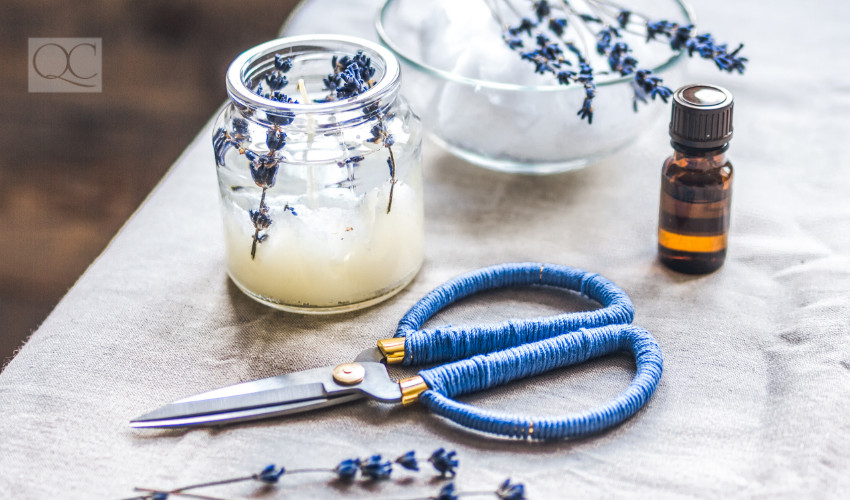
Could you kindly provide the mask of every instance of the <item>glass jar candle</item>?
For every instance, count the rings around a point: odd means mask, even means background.
[[[418,272],[423,259],[423,211],[420,122],[399,92],[401,76],[398,61],[386,49],[367,41],[349,37],[324,35],[285,38],[264,43],[238,56],[227,70],[226,81],[230,102],[215,121],[213,140],[218,176],[228,272],[234,283],[250,297],[276,308],[305,313],[333,313],[363,308],[388,298],[408,284]]]

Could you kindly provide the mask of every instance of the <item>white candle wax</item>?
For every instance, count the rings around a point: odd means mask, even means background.
[[[395,184],[391,212],[387,213],[390,190],[389,181],[358,196],[352,191],[349,198],[311,206],[307,195],[288,202],[298,215],[283,210],[284,203],[270,203],[273,224],[266,233],[268,237],[258,245],[254,259],[250,253],[255,231],[245,210],[238,207],[224,207],[223,214],[228,268],[233,281],[250,294],[284,308],[334,308],[363,302],[399,289],[408,283],[419,269],[423,256],[423,217],[420,166],[412,164],[405,182],[399,181]],[[346,190],[340,190],[344,198]]]

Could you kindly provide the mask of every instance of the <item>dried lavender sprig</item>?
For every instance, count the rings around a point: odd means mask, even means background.
[[[266,134],[266,145],[269,153],[261,154],[246,148],[244,144],[251,141],[248,121],[240,117],[232,118],[230,125],[232,131],[228,132],[224,127],[218,129],[213,136],[213,145],[217,166],[223,166],[225,162],[225,155],[230,148],[234,148],[248,160],[250,172],[254,181],[262,190],[261,199],[257,210],[249,210],[248,215],[255,229],[250,253],[252,261],[256,255],[257,245],[265,240],[268,235],[264,232],[273,224],[269,214],[269,207],[265,204],[266,190],[274,186],[281,159],[280,152],[286,144],[286,134],[281,127],[288,125],[294,120],[294,115],[290,113],[274,114],[270,113],[266,116],[272,125]],[[251,91],[264,98],[285,103],[298,103],[280,90],[288,84],[285,74],[292,68],[292,59],[275,54],[274,68]],[[271,91],[267,92],[263,86],[263,81]],[[248,82],[248,88],[253,86]]]
[[[660,78],[651,75],[651,71],[646,69],[637,70],[638,61],[630,54],[631,50],[628,44],[620,40],[621,36],[619,29],[606,22],[604,13],[595,8],[589,3],[594,15],[583,14],[577,11],[566,1],[560,7],[573,19],[577,18],[581,20],[581,24],[590,34],[589,23],[599,24],[603,26],[596,34],[597,43],[596,48],[597,53],[606,57],[610,69],[622,76],[635,75],[632,84],[634,93],[633,106],[637,111],[637,101],[646,102],[648,97],[654,98],[659,97],[665,101],[672,93],[669,88],[663,86]],[[587,70],[591,67],[585,61],[580,59],[583,64],[578,80],[585,84],[586,96],[578,115],[592,123],[593,112],[592,101],[596,93],[592,71]],[[541,24],[546,22],[547,16],[551,16],[552,9],[546,0],[540,0],[532,4]],[[570,84],[570,79],[558,74],[558,81],[563,84]],[[629,15],[624,15],[619,18],[619,22],[624,23],[628,22]],[[560,33],[561,29],[557,28],[553,32]],[[550,18],[549,25],[554,25]]]
[[[458,467],[459,462],[456,458],[456,452],[453,450],[447,452],[444,448],[440,448],[434,451],[428,460],[444,477],[448,475],[455,476],[457,472],[454,470]]]
[[[332,57],[332,69],[333,73],[328,75],[323,81],[326,89],[332,91],[327,100],[342,99],[354,97],[364,92],[374,84],[372,77],[377,70],[371,65],[371,60],[361,49],[355,56]]]
[[[385,213],[389,214],[392,206],[394,187],[397,181],[396,176],[396,163],[392,147],[395,141],[393,136],[384,125],[384,117],[379,112],[378,117],[378,123],[372,127],[371,131],[372,137],[367,141],[377,144],[382,144],[387,148],[389,155],[387,161],[390,173],[390,189],[387,209]]]
[[[696,53],[706,59],[712,59],[721,71],[743,73],[747,59],[738,55],[743,45],[730,52],[726,44],[718,44],[710,34],[696,34],[692,25],[682,26],[666,21],[651,22],[648,16],[626,9],[608,0],[585,0],[593,14],[578,12],[568,0],[552,3],[548,0],[530,0],[530,7],[537,22],[523,15],[510,0],[502,0],[520,21],[514,26],[504,22],[499,4],[489,4],[492,15],[503,28],[503,39],[508,47],[520,53],[521,58],[534,64],[534,71],[543,74],[551,72],[562,85],[583,84],[586,92],[585,99],[578,115],[592,124],[593,111],[592,104],[595,93],[593,70],[586,56],[588,52],[583,36],[578,37],[584,48],[583,54],[564,38],[568,30],[581,28],[597,38],[597,53],[605,56],[611,70],[623,76],[635,75],[631,83],[634,92],[633,107],[636,112],[638,103],[657,98],[666,101],[673,93],[651,70],[638,68],[638,62],[631,54],[631,49],[621,38],[620,31],[646,36],[647,41],[658,41],[658,35],[666,36],[671,50],[688,50],[689,57]],[[565,52],[543,32],[550,32],[575,56],[579,64],[588,64],[580,73],[564,67],[571,64],[564,58]],[[636,25],[643,25],[646,33],[638,33],[628,27]],[[527,48],[525,38],[535,38],[534,50]],[[597,24],[602,27],[595,32],[589,27]]]
[[[524,33],[529,38],[534,37],[535,45],[520,53],[521,58],[535,64],[535,72],[542,74],[552,73],[560,84],[567,85],[577,82],[585,87],[585,98],[581,107],[577,114],[592,123],[593,111],[592,102],[596,95],[596,86],[594,80],[593,68],[587,63],[588,48],[583,37],[578,37],[584,51],[580,50],[571,42],[563,38],[568,26],[577,24],[576,19],[581,19],[586,23],[589,18],[580,16],[566,2],[557,9],[567,17],[553,17],[553,6],[546,0],[533,1],[532,6],[537,22],[527,17],[522,17],[510,0],[503,0],[520,19],[519,25],[511,26],[503,21],[499,23],[506,27],[503,33],[504,42],[513,50],[518,50],[526,47],[521,37]],[[565,68],[573,64],[565,57],[566,53],[557,42],[553,42],[544,32],[547,28],[576,59],[579,65],[579,72]],[[490,7],[495,18],[501,19],[501,14]],[[546,26],[543,30],[532,32],[541,26]]]
[[[696,53],[702,58],[713,60],[720,71],[744,73],[748,59],[737,55],[744,48],[743,44],[739,44],[735,50],[729,53],[727,44],[718,44],[710,33],[695,34],[693,25],[682,26],[666,21],[659,21],[648,24],[647,37],[651,39],[661,34],[669,38],[670,47],[675,50],[687,50],[689,57]]]
[[[671,49],[678,50],[686,49],[690,58],[696,51],[703,59],[712,59],[720,70],[729,72],[736,71],[743,74],[747,58],[738,56],[739,51],[743,49],[743,44],[739,44],[735,51],[729,52],[726,44],[718,44],[710,33],[696,33],[694,25],[680,25],[666,20],[654,21],[646,15],[631,11],[609,0],[587,0],[588,4],[616,9],[618,21],[623,19],[619,26],[624,29],[629,22],[632,16],[640,17],[644,22],[638,24],[644,25],[646,41],[662,41],[657,38],[659,34],[667,37]],[[629,33],[642,34],[633,31]]]
[[[277,484],[283,476],[301,473],[332,473],[342,480],[354,480],[358,474],[371,481],[389,478],[392,471],[392,462],[383,459],[381,455],[376,454],[362,459],[358,458],[342,460],[335,468],[313,468],[287,469],[270,464],[258,472],[250,475],[227,479],[194,484],[169,490],[137,487],[135,489],[148,494],[128,498],[123,500],[167,500],[171,495],[208,500],[226,500],[219,497],[189,493],[190,490],[250,481],[257,481],[266,484]],[[525,500],[524,484],[512,482],[509,477],[494,490],[457,492],[453,481],[443,485],[437,495],[410,500],[456,500],[462,496],[494,496],[503,500]],[[433,452],[428,460],[444,478],[447,474],[454,475],[458,464],[455,452],[440,448]],[[419,462],[412,450],[396,458],[393,462],[408,470],[419,471]]]
[[[252,239],[251,254],[251,260],[255,258],[258,244],[266,240],[268,236],[266,232],[273,222],[269,214],[269,208],[265,201],[267,190],[274,186],[281,159],[280,152],[286,144],[286,134],[280,127],[291,124],[294,119],[294,114],[288,112],[279,114],[268,113],[267,118],[272,126],[267,132],[265,141],[269,151],[266,155],[260,155],[247,149],[244,153],[249,162],[249,167],[255,184],[262,189],[261,199],[257,210],[249,210],[249,217],[256,230]],[[274,58],[274,70],[265,75],[264,79],[271,92],[265,92],[261,81],[257,86],[254,92],[264,98],[283,103],[299,103],[281,91],[289,83],[284,74],[291,70],[293,65],[291,58],[276,54]]]
[[[585,0],[592,6],[609,7],[617,12],[617,19],[622,29],[633,34],[644,35],[647,41],[661,41],[656,36],[660,34],[667,36],[670,47],[674,50],[687,49],[690,58],[696,51],[702,58],[712,59],[720,70],[729,72],[736,71],[743,73],[748,59],[737,55],[743,47],[742,43],[733,51],[729,53],[727,44],[718,44],[710,33],[696,33],[694,25],[680,25],[666,20],[654,21],[648,16],[627,9],[620,5],[608,0]],[[638,23],[645,28],[644,34],[625,29],[632,16],[640,17],[644,22]]]
[[[638,112],[638,102],[648,103],[649,99],[659,98],[666,103],[668,99],[672,94],[672,90],[662,84],[663,80],[647,68],[638,68],[638,61],[631,54],[631,49],[628,44],[623,41],[620,33],[631,20],[633,13],[627,10],[620,10],[615,19],[598,7],[593,0],[588,0],[588,6],[592,9],[598,20],[604,26],[597,34],[597,53],[606,56],[610,69],[622,76],[634,75],[631,83],[633,91],[633,111]],[[619,27],[612,26],[610,21],[615,22]]]
[[[358,51],[355,56],[332,57],[333,73],[328,75],[323,81],[330,94],[326,100],[340,99],[354,97],[372,87],[375,83],[372,78],[377,70],[371,65],[371,59],[365,55],[363,51]],[[390,174],[390,189],[386,214],[391,213],[394,189],[396,182],[396,163],[393,150],[394,138],[385,126],[385,120],[392,118],[381,111],[378,103],[367,107],[364,111],[368,114],[374,112],[379,122],[371,129],[372,137],[367,141],[377,144],[381,144],[387,148],[389,157],[387,161]],[[349,182],[354,181],[349,176]]]

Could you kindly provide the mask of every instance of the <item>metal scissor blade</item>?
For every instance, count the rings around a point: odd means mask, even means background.
[[[167,405],[139,417],[135,421],[141,421],[160,420],[226,413],[243,410],[248,410],[284,404],[307,402],[314,400],[328,400],[322,382],[313,383],[284,387],[231,396],[207,398],[176,402]]]
[[[233,385],[217,389],[179,400],[131,420],[131,427],[157,427],[219,424],[289,414],[351,401],[368,396],[379,401],[398,402],[401,398],[400,386],[390,380],[384,365],[372,362],[361,362],[365,374],[362,381],[356,384],[340,385],[333,377],[333,367],[322,367]]]
[[[325,381],[331,372],[331,367],[322,367],[265,378],[222,387],[172,402],[177,403],[222,398],[271,390]]]
[[[227,424],[274,417],[297,413],[363,399],[363,395],[355,393],[329,399],[325,398],[317,399],[295,403],[270,406],[246,410],[212,414],[190,417],[165,419],[161,420],[147,420],[142,416],[130,422],[131,427],[137,428],[207,426]]]

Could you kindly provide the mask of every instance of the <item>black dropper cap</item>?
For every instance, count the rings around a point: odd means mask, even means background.
[[[733,96],[729,91],[721,87],[707,84],[689,84],[678,89],[673,95],[672,114],[669,132],[673,142],[682,146],[699,149],[713,149],[722,147],[728,143],[732,136]]]

